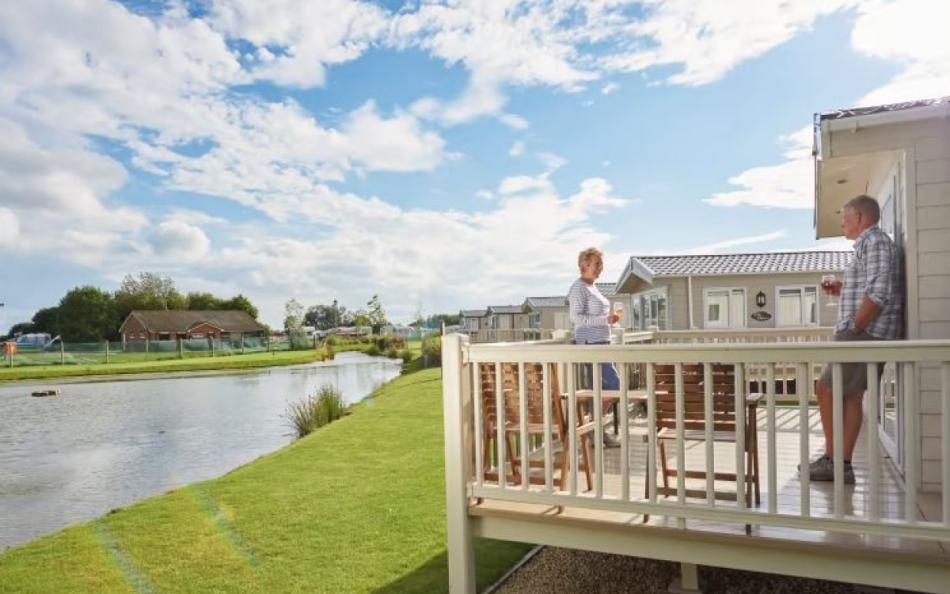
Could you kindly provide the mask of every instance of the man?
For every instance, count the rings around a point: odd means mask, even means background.
[[[853,246],[855,257],[845,272],[843,285],[839,284],[839,317],[835,328],[834,341],[892,340],[900,338],[902,326],[902,302],[897,249],[890,237],[878,226],[880,212],[877,200],[862,194],[846,203],[842,211],[841,225],[846,237],[855,241]],[[842,364],[843,392],[843,453],[845,483],[854,485],[855,479],[852,463],[852,455],[862,424],[862,399],[867,386],[866,365],[861,363]],[[832,365],[827,365],[818,382],[816,388],[822,427],[825,438],[825,454],[809,465],[810,479],[817,481],[834,481],[833,448],[833,434]]]

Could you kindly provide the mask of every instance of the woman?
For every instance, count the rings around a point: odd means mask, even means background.
[[[600,292],[595,283],[603,269],[603,254],[599,249],[591,247],[581,251],[577,258],[581,276],[572,284],[568,293],[568,300],[570,319],[574,327],[574,344],[610,344],[610,325],[620,320],[620,312],[610,312],[610,302]],[[601,363],[602,390],[619,390],[620,385],[619,376],[614,365],[609,363]],[[614,436],[604,433],[604,443],[608,446],[620,445]],[[605,412],[614,402],[604,402]]]

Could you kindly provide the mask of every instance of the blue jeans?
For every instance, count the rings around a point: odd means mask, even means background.
[[[603,390],[620,390],[620,380],[618,372],[614,364],[610,363],[601,363],[601,380]],[[607,342],[589,342],[587,343],[574,343],[577,344],[610,344]],[[584,369],[591,369],[591,365],[584,365]]]

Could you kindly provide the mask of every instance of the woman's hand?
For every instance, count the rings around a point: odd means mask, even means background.
[[[608,325],[609,324],[613,324],[620,320],[620,314],[616,313],[612,313],[607,316]]]

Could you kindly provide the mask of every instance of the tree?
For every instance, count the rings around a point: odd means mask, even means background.
[[[429,328],[440,328],[442,323],[444,322],[446,326],[458,325],[460,322],[460,314],[432,314],[426,320],[425,325]]]
[[[186,309],[187,303],[185,296],[178,292],[173,281],[170,277],[150,272],[142,272],[137,279],[131,275],[126,275],[115,295],[116,308],[122,320],[134,309],[157,310]]]
[[[107,292],[92,286],[85,286],[72,289],[62,299],[58,307],[59,333],[64,340],[80,342],[99,341],[114,336],[119,324],[114,297]]]
[[[245,311],[249,315],[256,320],[258,316],[258,310],[249,299],[242,294],[238,294],[238,295],[229,300],[223,301],[220,302],[220,309],[229,310],[236,310]]]
[[[15,323],[10,329],[8,336],[13,337],[26,333],[31,333],[36,331],[32,322],[21,322],[19,323]]]
[[[222,309],[222,300],[210,293],[206,292],[191,292],[186,295],[187,307],[188,310],[218,310]]]
[[[292,298],[285,305],[285,310],[284,329],[289,333],[294,332],[298,332],[302,329],[303,323],[303,307],[297,300]]]
[[[42,308],[35,313],[32,320],[35,332],[45,332],[54,336],[61,334],[60,319],[60,314],[59,307],[50,307]]]
[[[369,325],[373,326],[374,332],[378,332],[379,328],[387,323],[386,315],[383,307],[379,299],[378,295],[374,295],[367,303],[367,309],[366,314],[369,321]]]
[[[335,299],[330,305],[319,304],[311,307],[307,310],[304,319],[306,324],[314,327],[320,330],[327,330],[343,326],[348,313],[344,306],[340,306]]]

